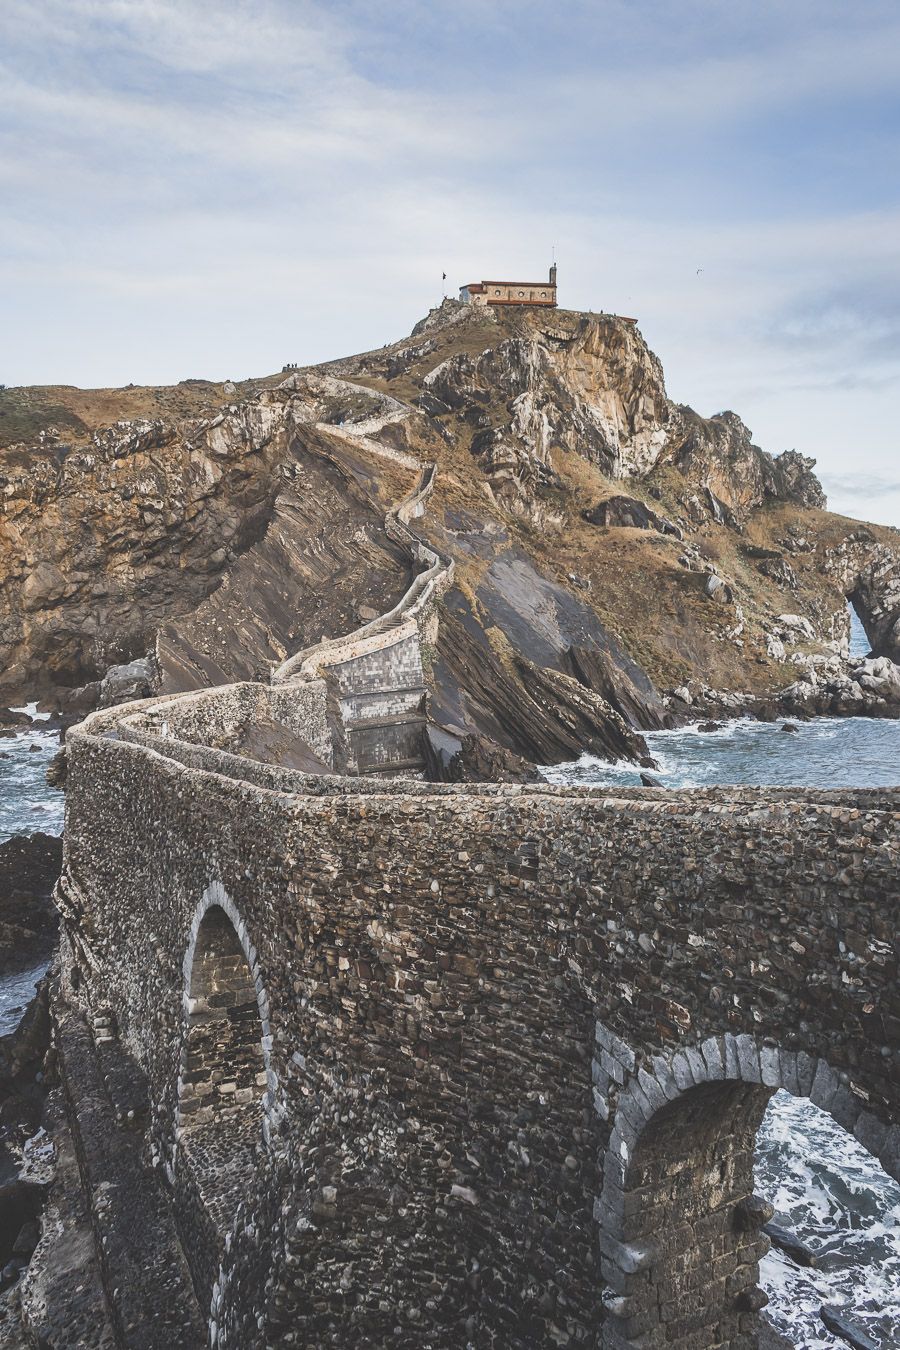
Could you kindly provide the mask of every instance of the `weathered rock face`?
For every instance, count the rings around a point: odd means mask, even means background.
[[[435,366],[423,378],[423,403],[430,412],[464,412],[474,427],[469,448],[483,466],[494,491],[508,505],[520,504],[534,486],[556,482],[549,458],[552,447],[571,449],[615,478],[646,472],[656,462],[664,445],[669,414],[661,367],[631,325],[610,318],[578,318],[574,324],[554,315],[554,326],[539,327],[531,336],[511,337],[475,356],[460,352]]]
[[[588,523],[606,527],[623,527],[654,530],[681,539],[683,535],[679,527],[658,514],[644,503],[634,498],[619,494],[611,496],[584,513],[584,518]]]
[[[382,349],[236,390],[205,386],[173,402],[174,391],[105,391],[92,425],[82,401],[64,425],[69,441],[50,429],[0,453],[4,493],[0,510],[0,686],[9,702],[46,687],[71,712],[145,693],[150,683],[167,691],[259,676],[292,652],[390,609],[410,581],[410,558],[383,531],[385,508],[406,492],[423,458],[439,465],[434,507],[416,527],[459,564],[457,595],[427,672],[434,703],[452,734],[486,736],[530,760],[577,753],[562,684],[536,709],[526,663],[573,677],[619,712],[608,677],[594,685],[591,656],[604,653],[629,682],[639,670],[653,694],[701,678],[716,688],[771,696],[786,684],[788,649],[771,638],[785,608],[808,618],[823,656],[847,638],[846,597],[853,595],[877,655],[898,655],[900,599],[896,541],[886,530],[860,531],[823,511],[824,499],[808,458],[791,451],[772,459],[733,412],[706,418],[667,400],[661,367],[633,323],[610,315],[481,310],[446,302],[405,339]],[[658,715],[634,703],[624,715],[633,729],[655,725]],[[125,421],[108,415],[119,405],[135,414]],[[200,395],[221,403],[202,412]]]
[[[680,469],[703,486],[713,499],[706,503],[713,517],[725,524],[728,512],[737,520],[768,500],[792,502],[803,507],[826,507],[826,497],[813,473],[815,461],[794,451],[786,451],[774,458],[752,442],[750,430],[734,412],[726,411],[707,419],[699,417],[690,407],[680,406],[673,411],[667,454]]]
[[[825,495],[813,471],[816,461],[793,450],[783,452],[772,460],[772,475],[770,495],[776,499],[795,503],[806,508],[825,508],[827,504]]]
[[[655,730],[672,725],[668,710],[644,672],[598,644],[590,646],[569,646],[566,655],[566,664],[569,671],[578,681],[601,696],[630,727],[640,730]]]
[[[453,734],[485,736],[532,762],[544,764],[578,756],[585,748],[606,759],[649,759],[647,746],[638,732],[663,726],[667,713],[651,681],[598,619],[586,602],[541,574],[521,551],[509,548],[492,562],[472,597],[455,587],[445,598],[431,674],[431,717]]]
[[[541,781],[541,776],[535,765],[486,737],[476,734],[456,737],[432,725],[426,733],[426,778],[432,782],[509,782],[526,783]]]
[[[878,541],[870,530],[863,528],[854,531],[835,549],[826,556],[826,569],[837,578],[856,608],[874,652],[900,662],[900,547],[891,548]]]
[[[323,445],[317,453],[313,433],[293,442],[290,461],[282,466],[282,478],[265,533],[234,562],[224,583],[191,611],[170,619],[160,628],[155,649],[162,691],[173,691],[256,677],[298,650],[324,637],[352,631],[360,622],[390,608],[400,598],[410,579],[409,560],[385,533],[376,502],[356,476],[353,455],[333,447],[326,459]]]
[[[796,574],[788,561],[783,556],[763,559],[758,565],[760,572],[775,581],[781,587],[792,590],[797,589],[798,582]]]
[[[228,565],[265,527],[276,492],[275,464],[285,448],[284,399],[274,396],[207,419],[174,426],[156,422],[119,423],[96,431],[88,447],[75,449],[57,440],[38,459],[19,446],[4,452],[0,555],[4,580],[0,621],[0,664],[4,686],[21,688],[83,683],[103,673],[109,665],[145,655],[152,646],[156,625],[170,613],[191,608],[221,581]]]
[[[239,677],[266,658],[281,660],[302,629],[292,598],[273,583],[304,555],[310,572],[330,581],[348,560],[328,555],[347,547],[335,519],[332,534],[322,538],[324,493],[304,476],[302,443],[315,437],[310,425],[323,408],[295,382],[225,411],[172,426],[154,422],[122,423],[96,431],[85,450],[54,443],[54,454],[32,459],[18,446],[4,452],[0,513],[0,552],[5,580],[0,601],[0,685],[17,690],[40,690],[57,685],[83,685],[110,671],[93,697],[105,703],[149,692],[142,663],[165,622],[190,613],[227,579],[235,611],[240,590],[257,629],[236,643],[226,638],[210,651],[210,628],[222,635],[221,608],[206,624],[189,624],[184,638],[176,621],[164,647],[165,659],[196,667],[187,684]],[[402,559],[386,539],[378,543],[380,514],[352,486],[346,474],[345,533],[357,538],[357,562],[372,575],[380,603],[378,580],[388,573],[388,592],[403,590]],[[333,622],[344,625],[352,599],[346,597]],[[372,528],[372,547],[359,547],[368,523]],[[233,574],[241,564],[249,577],[236,587]],[[328,605],[319,605],[322,626],[329,627]],[[241,625],[237,612],[229,629]],[[269,592],[268,608],[258,597]]]
[[[112,666],[106,672],[100,684],[100,705],[105,706],[147,697],[152,691],[156,677],[155,665],[149,658],[139,658],[128,663]]]

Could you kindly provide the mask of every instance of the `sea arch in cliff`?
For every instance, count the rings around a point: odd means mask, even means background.
[[[756,1136],[770,1099],[778,1089],[808,1099],[856,1137],[889,1174],[900,1180],[900,1162],[894,1132],[862,1105],[865,1097],[852,1089],[846,1074],[836,1073],[825,1060],[801,1051],[786,1050],[748,1035],[723,1035],[685,1046],[670,1056],[655,1056],[643,1066],[635,1060],[610,1111],[612,1127],[603,1158],[602,1187],[595,1214],[599,1222],[605,1313],[602,1344],[605,1350],[660,1343],[678,1349],[702,1344],[728,1345],[733,1350],[752,1350],[757,1345],[758,1315],[768,1298],[758,1287],[759,1261],[770,1245],[760,1231],[773,1210],[753,1192]],[[627,1047],[604,1029],[605,1036],[621,1049],[620,1062],[628,1057]]]

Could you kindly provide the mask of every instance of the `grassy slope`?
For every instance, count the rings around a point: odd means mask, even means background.
[[[73,386],[18,386],[0,390],[0,448],[35,440],[42,431],[55,427],[66,442],[80,446],[88,441],[93,431],[117,421],[144,418],[170,421],[193,417],[249,396],[260,389],[277,383],[283,375],[245,381],[235,385],[235,392],[226,392],[223,384],[200,380],[187,380],[173,386],[130,386],[119,389],[80,389]]]

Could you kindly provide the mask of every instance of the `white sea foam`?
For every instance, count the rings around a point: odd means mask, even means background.
[[[775,1249],[761,1263],[761,1280],[770,1296],[769,1314],[776,1326],[798,1346],[834,1350],[844,1344],[824,1327],[818,1315],[822,1303],[837,1305],[884,1350],[900,1345],[900,1185],[889,1178],[856,1140],[810,1102],[779,1091],[772,1100],[758,1137],[756,1187],[775,1207],[777,1221],[798,1235],[819,1259],[817,1268],[802,1268]]]
[[[48,720],[51,714],[46,711],[38,711],[38,706],[37,702],[30,702],[10,710],[14,712],[24,713],[34,720],[40,722]]]
[[[823,787],[896,785],[900,775],[900,722],[869,718],[831,718],[796,724],[797,730],[791,734],[781,731],[782,723],[769,724],[747,719],[731,721],[715,732],[700,732],[696,723],[674,730],[645,733],[648,747],[658,766],[652,773],[664,787],[706,787],[715,785],[806,786]],[[576,761],[541,769],[550,782],[566,785],[599,786],[640,786],[640,767],[622,761],[612,764],[584,754]]]
[[[49,762],[59,749],[58,732],[45,730],[39,724],[17,732],[14,736],[0,738],[0,843],[14,834],[28,834],[39,830],[52,834],[62,833],[64,796],[60,790],[49,788],[46,781],[46,771]]]

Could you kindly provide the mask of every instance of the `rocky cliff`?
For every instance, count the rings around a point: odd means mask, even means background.
[[[896,710],[893,661],[900,659],[900,536],[828,513],[812,461],[791,450],[774,458],[755,445],[740,418],[729,411],[707,419],[667,398],[661,365],[633,323],[605,314],[466,308],[449,301],[417,325],[411,337],[371,353],[238,386],[190,382],[173,390],[8,390],[0,394],[0,571],[0,680],[4,701],[40,692],[48,701],[81,708],[152,688],[177,689],[258,675],[306,644],[346,631],[392,606],[409,582],[409,560],[384,531],[384,512],[410,486],[421,459],[438,463],[437,487],[419,528],[457,567],[427,662],[432,720],[451,738],[482,737],[538,763],[569,756],[589,745],[611,756],[622,752],[624,732],[661,725],[700,706],[748,707],[782,697],[813,710]],[[847,662],[848,597],[858,609],[880,667]]]

